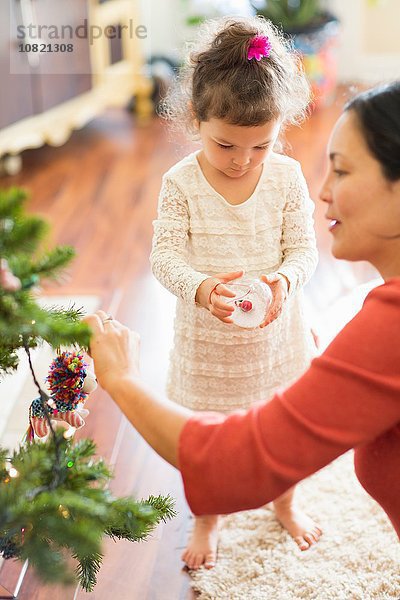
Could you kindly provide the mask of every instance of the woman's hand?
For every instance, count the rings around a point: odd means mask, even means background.
[[[273,296],[272,303],[265,320],[261,323],[260,328],[263,328],[273,322],[282,313],[283,304],[288,296],[289,286],[288,280],[282,275],[278,273],[272,273],[268,275],[263,275],[259,278],[270,287]]]
[[[138,376],[139,350],[139,335],[110,317],[104,312],[99,310],[94,314],[86,316],[84,320],[92,330],[92,335],[90,343],[90,354],[94,361],[95,370],[99,383],[110,395],[132,424],[148,443],[166,460],[178,468],[178,447],[181,433],[191,415],[189,410],[163,398],[159,399],[146,389]]]
[[[93,359],[96,376],[101,386],[108,391],[111,392],[115,384],[126,376],[132,376],[137,377],[139,373],[139,351],[140,339],[138,334],[132,331],[117,321],[108,316],[104,311],[99,310],[94,314],[86,316],[83,320],[88,324],[92,331],[92,335],[90,343],[90,355]]]
[[[209,310],[211,314],[220,320],[225,323],[233,323],[231,316],[235,307],[221,299],[221,295],[232,299],[236,294],[223,284],[239,278],[243,275],[243,271],[236,271],[238,272],[220,273],[207,279],[201,283],[197,290],[196,297],[196,302],[205,308]]]

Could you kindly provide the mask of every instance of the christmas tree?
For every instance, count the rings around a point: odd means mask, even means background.
[[[16,369],[22,354],[28,362],[39,396],[40,403],[50,431],[49,439],[22,445],[9,456],[8,450],[0,448],[0,553],[5,558],[27,559],[43,581],[69,583],[76,577],[85,591],[92,591],[96,583],[96,577],[102,561],[101,543],[104,536],[132,541],[144,540],[159,522],[174,517],[173,503],[170,497],[152,496],[145,501],[137,501],[131,498],[114,498],[108,488],[112,474],[102,459],[95,456],[95,443],[87,439],[75,443],[66,437],[63,429],[55,429],[49,411],[49,397],[36,378],[31,359],[31,350],[45,341],[58,351],[62,345],[85,349],[89,348],[90,330],[81,320],[82,312],[79,308],[41,308],[37,302],[35,288],[44,278],[56,278],[75,255],[71,247],[59,247],[43,251],[43,239],[49,227],[41,218],[26,215],[24,208],[26,197],[24,190],[13,188],[0,193],[0,392],[2,376]],[[69,570],[70,557],[77,562],[74,576]]]

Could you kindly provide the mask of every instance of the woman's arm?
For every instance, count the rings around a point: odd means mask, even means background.
[[[108,316],[101,310],[86,319],[94,332],[90,349],[99,383],[107,390],[139,432],[162,457],[181,469],[187,497],[193,511],[198,514],[219,514],[259,506],[275,498],[295,483],[321,468],[348,449],[373,440],[400,422],[400,321],[399,316],[400,294],[400,279],[373,290],[369,295],[362,310],[345,328],[298,382],[267,403],[261,403],[249,411],[240,411],[227,417],[214,413],[196,415],[171,403],[158,401],[138,382],[139,337],[116,321],[101,322]]]
[[[178,467],[178,441],[183,428],[192,414],[189,410],[166,400],[162,401],[156,398],[143,384],[140,380],[139,371],[139,336],[115,320],[109,320],[106,313],[98,310],[96,314],[90,315],[85,318],[93,333],[90,346],[90,354],[94,361],[95,372],[99,383],[110,395],[136,429],[158,454],[174,466]]]

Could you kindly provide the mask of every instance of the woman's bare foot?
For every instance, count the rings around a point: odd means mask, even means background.
[[[216,561],[218,539],[218,515],[208,515],[195,518],[194,528],[187,547],[183,553],[181,558],[186,564],[189,569],[197,569],[203,565],[208,569],[214,568]]]
[[[280,497],[273,503],[274,505],[276,516],[282,525],[288,532],[303,552],[317,543],[322,534],[322,530],[314,520],[301,510],[296,507],[293,497],[293,490],[291,489]]]

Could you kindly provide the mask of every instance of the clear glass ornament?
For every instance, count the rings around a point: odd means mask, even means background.
[[[250,329],[257,328],[265,319],[268,313],[272,303],[272,293],[269,286],[256,278],[251,280],[243,280],[236,282],[225,284],[229,289],[235,293],[235,297],[231,298],[224,298],[227,303],[234,305],[234,311],[231,316],[232,320],[237,326]]]

